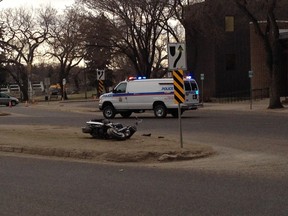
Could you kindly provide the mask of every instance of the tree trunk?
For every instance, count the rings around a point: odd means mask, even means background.
[[[24,67],[20,66],[18,69],[20,74],[20,80],[15,79],[15,81],[19,84],[21,93],[22,94],[21,99],[24,101],[29,101],[30,97],[29,99],[29,93],[28,78],[28,74]]]
[[[29,99],[28,90],[24,90],[20,92],[22,92],[22,100],[24,101],[28,101]]]
[[[270,95],[269,107],[267,108],[272,109],[283,108],[281,101],[282,78],[283,68],[282,70],[283,60],[283,54],[281,45],[278,37],[273,39],[275,40],[272,43],[272,51],[271,56],[272,58],[270,66],[271,74]],[[269,66],[269,60],[268,62],[268,68]]]
[[[269,106],[268,109],[272,109],[283,108],[283,106],[281,102],[281,93],[280,95],[281,87],[280,85],[281,81],[281,72],[279,67],[275,66],[274,67],[272,73],[270,88],[269,93],[270,93],[269,97],[270,96]]]

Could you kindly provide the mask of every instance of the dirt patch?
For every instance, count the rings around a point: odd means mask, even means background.
[[[94,139],[88,134],[83,134],[80,128],[71,128],[56,126],[40,126],[36,125],[28,126],[0,126],[0,151],[7,152],[12,152],[29,154],[82,159],[86,159],[98,161],[123,162],[144,162],[146,163],[158,161],[164,162],[169,161],[189,160],[206,157],[215,153],[211,147],[202,145],[196,145],[192,143],[184,143],[185,148],[181,148],[178,140],[171,136],[164,137],[156,134],[149,136],[143,136],[138,131],[131,139],[123,141],[105,140]]]
[[[5,113],[1,113],[0,111],[0,116],[6,116],[11,114]]]

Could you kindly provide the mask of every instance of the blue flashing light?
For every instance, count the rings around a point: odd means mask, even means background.
[[[145,76],[134,77],[132,76],[128,78],[128,81],[137,80],[147,79],[146,78]]]
[[[196,90],[195,93],[197,95],[199,95],[199,90]]]
[[[145,76],[141,77],[142,76],[136,78],[139,80],[143,79],[147,79],[146,78]]]

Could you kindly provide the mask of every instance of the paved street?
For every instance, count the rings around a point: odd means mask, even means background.
[[[288,178],[287,139],[287,108],[280,110],[266,110],[264,101],[259,101],[251,111],[248,103],[218,104],[208,104],[196,111],[184,113],[182,121],[184,127],[183,132],[185,144],[190,142],[194,145],[207,145],[213,147],[217,153],[211,157],[194,160],[164,163],[125,164],[97,163],[85,160],[73,160],[28,156],[23,154],[5,153],[0,153],[0,210],[3,215],[28,215],[72,215],[166,215],[246,215],[260,216],[281,215],[287,215],[288,209],[288,192],[287,188]],[[80,128],[87,119],[103,116],[95,106],[95,102],[89,102],[85,103],[40,103],[26,107],[22,104],[18,107],[0,107],[1,112],[12,113],[8,116],[0,116],[0,126],[12,126],[16,124],[39,126],[38,132],[46,124],[58,129],[67,127]],[[177,126],[178,120],[173,118],[155,119],[152,112],[141,115],[143,122],[139,128],[139,133],[145,133],[150,132],[170,137],[177,140],[178,134]],[[132,122],[133,118],[126,119],[116,118],[115,121],[126,122]],[[94,142],[97,148],[97,140],[89,140]]]
[[[258,167],[257,171],[266,172],[268,166],[270,171],[276,171],[282,175],[288,169],[286,157],[288,153],[287,142],[288,138],[287,127],[287,107],[280,110],[267,110],[268,102],[266,99],[261,101],[253,101],[253,108],[251,111],[249,101],[229,104],[230,103],[220,104],[214,103],[204,104],[204,108],[194,111],[185,112],[182,118],[184,142],[194,144],[207,145],[213,147],[219,155],[206,159],[198,160],[192,164],[184,162],[182,166],[189,167],[197,165],[206,169],[215,169],[216,164],[219,169],[242,170],[246,171],[254,167]],[[89,100],[86,102],[45,102],[39,103],[26,107],[22,104],[18,107],[11,108],[1,107],[2,112],[10,112],[14,114],[1,118],[1,124],[10,125],[18,124],[23,125],[55,125],[63,127],[74,127],[78,130],[83,126],[86,121],[92,118],[103,118],[102,114],[97,108],[97,101]],[[139,127],[138,135],[149,133],[169,138],[173,140],[179,140],[178,124],[178,120],[170,117],[165,119],[156,119],[151,111],[138,116],[143,118],[143,122]],[[120,122],[124,124],[130,124],[135,121],[133,118],[125,119],[118,117],[112,121]],[[230,161],[226,166],[222,166],[225,159]],[[175,142],[176,147],[180,145]],[[235,166],[227,167],[230,164]]]
[[[29,158],[7,157],[1,156],[0,161],[0,205],[1,215],[10,216],[29,216],[33,215],[42,216],[77,216],[81,215],[86,216],[104,215],[111,216],[115,215],[124,216],[149,216],[153,215],[158,216],[192,216],[209,216],[213,215],[226,216],[270,216],[274,215],[281,216],[286,216],[288,211],[288,202],[287,177],[279,179],[223,173],[188,170],[149,168],[125,165],[102,165],[98,164]]]

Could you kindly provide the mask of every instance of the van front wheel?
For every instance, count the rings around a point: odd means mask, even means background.
[[[160,118],[165,118],[167,114],[167,110],[165,106],[160,104],[158,105],[156,105],[154,109],[154,113],[155,117]]]
[[[103,116],[108,119],[113,119],[115,117],[116,113],[116,112],[113,106],[107,105],[109,106],[106,106],[103,110]]]

